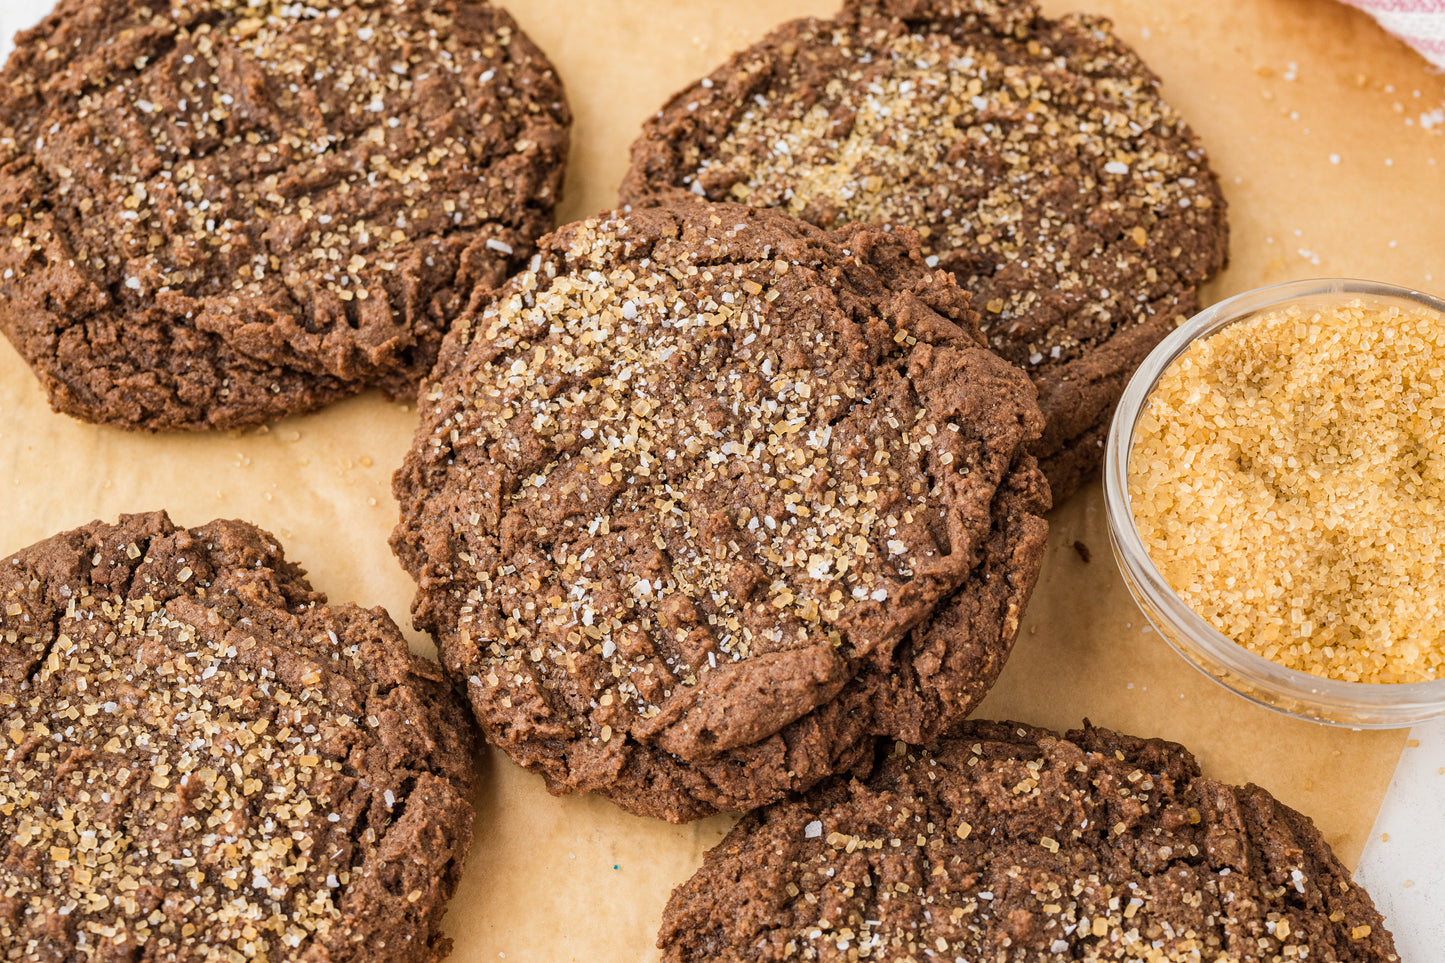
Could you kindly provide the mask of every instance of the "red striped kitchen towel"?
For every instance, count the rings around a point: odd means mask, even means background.
[[[1389,31],[1407,42],[1437,67],[1445,68],[1445,0],[1347,0],[1347,2],[1370,13]]]

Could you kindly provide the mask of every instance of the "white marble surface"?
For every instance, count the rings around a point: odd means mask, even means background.
[[[18,31],[34,24],[52,7],[52,0],[0,0],[0,53],[8,57],[13,36]]]
[[[1445,719],[1413,728],[1355,876],[1368,889],[1396,938],[1397,949],[1404,963],[1432,963],[1445,957],[1445,862]]]
[[[1395,936],[1402,963],[1431,963],[1441,959],[1445,942],[1445,721],[1415,728],[1399,765],[1355,877],[1368,888]],[[9,55],[13,34],[37,22],[50,8],[54,0],[0,0],[0,60]]]
[[[54,0],[0,0],[0,57],[8,57],[11,48],[14,34],[38,22],[53,5]]]

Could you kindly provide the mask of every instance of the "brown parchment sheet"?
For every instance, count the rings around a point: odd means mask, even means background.
[[[1165,93],[1203,137],[1230,204],[1232,267],[1205,291],[1206,303],[1264,283],[1327,275],[1371,278],[1445,292],[1445,121],[1445,79],[1361,13],[1326,0],[1043,0],[1051,15],[1086,7],[1111,17],[1163,79]],[[407,630],[414,649],[431,654],[431,643],[410,628],[411,583],[386,546],[396,515],[389,479],[412,438],[414,411],[370,395],[259,430],[207,436],[142,436],[86,425],[50,412],[33,377],[7,343],[0,345],[0,556],[97,517],[164,507],[183,525],[239,516],[273,531],[331,600],[385,606]],[[1357,861],[1405,739],[1404,732],[1353,732],[1297,722],[1243,702],[1190,669],[1149,630],[1121,582],[1109,546],[1098,483],[1054,511],[1048,559],[1012,659],[979,714],[1067,729],[1083,721],[1188,744],[1211,777],[1259,784],[1314,819],[1347,864]],[[681,827],[625,815],[597,798],[548,796],[540,781],[493,751],[482,756],[476,846],[447,918],[457,961],[655,961],[654,934],[666,898],[733,822],[724,816]],[[511,0],[509,9],[557,64],[577,115],[562,221],[611,206],[638,123],[674,91],[787,18],[834,13],[836,0]]]

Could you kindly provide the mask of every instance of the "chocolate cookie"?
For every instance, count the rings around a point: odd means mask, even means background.
[[[27,548],[0,563],[0,940],[10,959],[434,961],[449,949],[437,926],[472,839],[470,740],[465,711],[433,664],[412,655],[384,610],[325,605],[298,567],[285,561],[271,536],[245,523],[222,521],[185,531],[158,513],[123,517],[118,525],[94,523]]]
[[[22,33],[0,79],[0,326],[39,376],[54,408],[84,419],[138,430],[211,429],[248,425],[311,409],[372,386],[409,399],[434,361],[443,334],[475,289],[494,286],[527,261],[536,237],[550,228],[565,161],[570,117],[559,81],[548,62],[505,12],[478,0],[346,0],[244,3],[199,0],[178,6],[130,0],[64,0],[38,28]]]
[[[1017,724],[970,722],[926,750],[880,740],[877,755],[856,779],[834,779],[806,795],[750,814],[707,856],[699,873],[672,893],[658,940],[666,961],[876,960],[1004,961],[1087,960],[1382,963],[1398,960],[1380,915],[1310,822],[1256,786],[1234,787],[1201,777],[1193,756],[1176,744],[1089,728],[1062,736]]]
[[[551,789],[596,790],[630,811],[685,821],[724,808],[751,808],[850,766],[871,733],[926,738],[969,711],[992,683],[1008,652],[1042,557],[1047,491],[1026,449],[1041,422],[1027,378],[979,345],[966,293],[920,260],[916,236],[857,226],[830,234],[779,213],[734,205],[687,204],[577,222],[542,240],[538,259],[452,330],[420,405],[423,423],[394,485],[403,516],[392,546],[419,583],[416,623],[438,637],[444,667],[462,683],[488,739],[545,776]]]
[[[1101,18],[1083,15],[1047,20],[1029,0],[882,0],[876,3],[849,2],[835,20],[805,19],[787,24],[671,99],[644,127],[620,193],[627,204],[701,197],[785,209],[825,228],[848,222],[894,223],[919,229],[929,262],[950,270],[975,297],[991,347],[1033,376],[1048,426],[1033,448],[1060,502],[1098,466],[1109,420],[1129,373],[1176,322],[1198,310],[1197,287],[1226,263],[1225,203],[1195,135],[1159,96],[1157,79]]]

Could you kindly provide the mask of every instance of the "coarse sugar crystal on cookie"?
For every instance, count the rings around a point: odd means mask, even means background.
[[[569,110],[553,67],[503,10],[478,0],[316,0],[309,2],[202,0],[148,5],[138,0],[62,0],[53,14],[20,37],[0,79],[0,327],[35,372],[55,409],[85,420],[143,430],[202,430],[253,425],[314,408],[373,386],[410,401],[450,324],[476,289],[495,286],[528,260],[535,238],[551,228],[567,153]]]
[[[1059,503],[1096,470],[1114,406],[1130,373],[1167,331],[1198,310],[1197,287],[1224,266],[1227,241],[1224,199],[1195,134],[1161,97],[1157,77],[1099,16],[1042,17],[1031,0],[850,0],[836,18],[790,21],[674,97],[645,124],[620,193],[625,204],[704,198],[780,208],[826,228],[857,221],[917,228],[928,262],[950,270],[974,296],[991,348],[1030,373],[1037,386],[1047,428],[1033,448]]]
[[[92,524],[50,538],[0,561],[0,956],[7,960],[124,959],[267,959],[433,963],[449,949],[438,925],[471,843],[471,729],[464,709],[435,664],[414,656],[384,610],[326,604],[268,534],[244,522],[218,521],[187,531],[156,512]]]
[[[968,721],[926,749],[881,739],[854,779],[832,779],[807,794],[752,812],[708,854],[696,875],[673,892],[657,939],[666,963],[805,960],[946,961],[1188,961],[1398,963],[1392,939],[1368,894],[1354,883],[1312,822],[1255,785],[1233,786],[1203,777],[1193,756],[1181,746],[1090,727],[1062,735],[1019,724]]]
[[[921,739],[968,713],[991,684],[1006,657],[1041,560],[1047,491],[1027,449],[1041,422],[1027,377],[980,345],[966,293],[919,258],[916,236],[856,226],[831,234],[780,213],[733,205],[685,205],[603,216],[567,226],[542,241],[538,258],[452,331],[420,403],[422,423],[394,486],[403,513],[392,546],[419,584],[416,624],[438,637],[444,667],[462,684],[488,739],[545,776],[551,788],[598,791],[628,810],[679,820],[765,802],[852,765],[864,737],[878,731]]]

